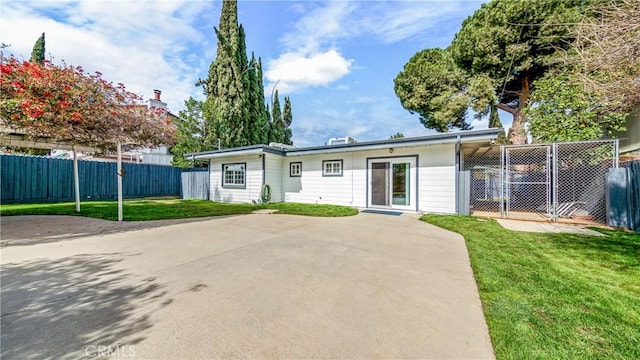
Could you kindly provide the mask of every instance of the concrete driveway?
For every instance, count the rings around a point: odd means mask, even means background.
[[[2,240],[10,245],[1,250],[1,354],[3,359],[99,357],[147,359],[232,358],[469,358],[493,358],[491,344],[464,242],[460,236],[416,220],[416,215],[391,216],[368,213],[346,218],[318,218],[262,214],[256,214],[185,222],[156,223],[152,226],[122,225],[104,222],[102,228],[93,219],[65,218],[75,226],[47,232],[34,231],[34,224],[61,219],[36,217],[2,218]],[[72,234],[75,227],[82,236]]]

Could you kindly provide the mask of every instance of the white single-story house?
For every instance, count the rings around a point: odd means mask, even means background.
[[[503,129],[491,129],[464,131],[416,137],[300,148],[281,147],[258,145],[188,154],[186,158],[209,162],[210,192],[209,197],[212,201],[249,203],[259,200],[262,186],[267,183],[272,189],[272,202],[291,202],[344,205],[356,207],[446,213],[458,213],[458,172],[461,156],[461,148],[486,146],[492,142]]]

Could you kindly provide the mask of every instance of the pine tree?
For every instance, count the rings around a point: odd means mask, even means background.
[[[292,133],[290,126],[291,126],[293,119],[290,97],[285,96],[284,101],[284,105],[282,117],[284,126],[283,143],[286,144],[293,145],[293,142],[291,141]]]
[[[34,45],[31,55],[30,62],[36,62],[34,63],[44,64],[45,56],[45,34],[44,31],[40,37],[39,37]]]

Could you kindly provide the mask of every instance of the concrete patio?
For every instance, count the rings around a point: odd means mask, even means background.
[[[10,244],[2,249],[2,358],[67,358],[107,356],[143,359],[234,358],[493,358],[492,348],[464,241],[460,236],[416,220],[416,215],[388,216],[368,213],[346,218],[319,218],[266,214],[254,214],[186,222],[172,221],[152,226],[121,225],[105,222],[101,228],[93,219],[73,218],[74,226],[34,236],[31,223],[48,220],[41,217],[2,218],[2,240]],[[83,235],[73,236],[74,228]],[[83,221],[93,225],[82,228]]]

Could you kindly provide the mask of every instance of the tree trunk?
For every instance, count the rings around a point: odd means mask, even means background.
[[[76,212],[80,213],[80,200],[79,177],[78,164],[76,147],[75,143],[72,148],[73,150],[73,163],[74,185],[74,193],[76,208]]]
[[[123,187],[122,183],[124,174],[122,170],[122,159],[121,144],[118,140],[117,145],[117,209],[118,221],[121,222],[123,221]]]
[[[526,107],[528,103],[530,92],[530,78],[527,74],[524,78],[522,82],[522,87],[519,96],[519,101],[518,108],[513,114],[513,122],[511,128],[509,132],[509,142],[512,144],[524,144],[527,142],[527,138],[525,128],[525,116],[522,111]]]

